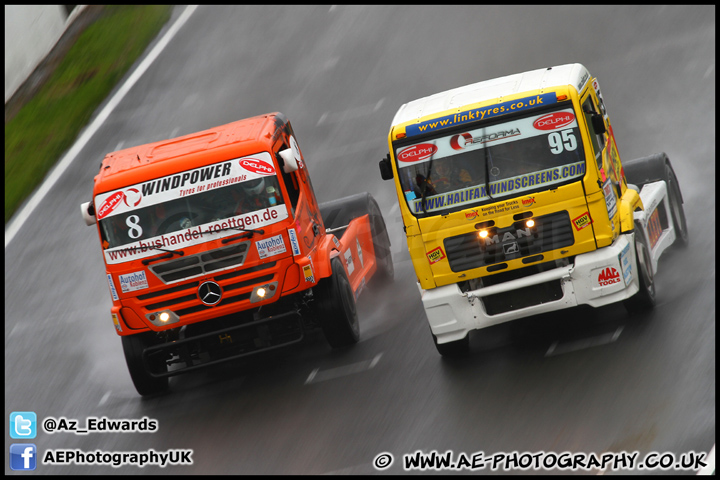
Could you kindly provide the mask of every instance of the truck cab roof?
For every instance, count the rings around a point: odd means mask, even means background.
[[[231,158],[270,149],[276,130],[287,122],[287,118],[280,112],[274,112],[245,119],[176,138],[150,143],[113,152],[106,155],[101,164],[100,171],[95,178],[95,194],[119,188],[154,178]],[[173,159],[172,166],[165,162]]]
[[[445,91],[415,100],[401,106],[397,112],[392,122],[392,128],[405,124],[413,123],[442,114],[462,111],[466,106],[489,102],[494,99],[499,103],[525,92],[550,90],[559,87],[572,86],[580,92],[589,78],[589,73],[583,65],[575,63],[534,70],[484,81]]]

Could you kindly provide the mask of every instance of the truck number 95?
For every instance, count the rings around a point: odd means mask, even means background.
[[[551,151],[554,154],[561,154],[564,150],[573,151],[577,149],[577,143],[574,134],[571,130],[565,130],[561,132],[553,132],[548,135],[548,140]]]

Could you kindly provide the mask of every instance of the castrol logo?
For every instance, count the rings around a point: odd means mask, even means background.
[[[424,143],[411,146],[399,152],[398,156],[398,160],[402,162],[409,163],[425,160],[437,152],[438,148],[434,144]]]
[[[274,175],[275,171],[274,167],[260,160],[249,158],[245,158],[240,160],[240,166],[246,170],[255,173],[263,175]]]
[[[553,130],[561,128],[570,124],[575,120],[575,116],[569,112],[556,112],[540,117],[532,123],[534,127],[539,130]]]
[[[106,199],[98,209],[97,214],[97,218],[101,219],[113,212],[117,207],[124,199],[124,194],[122,191],[118,191]]]

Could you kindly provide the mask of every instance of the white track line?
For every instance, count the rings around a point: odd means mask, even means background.
[[[572,352],[588,348],[607,344],[615,342],[620,335],[624,327],[625,326],[619,326],[614,333],[610,333],[588,338],[562,343],[555,341],[549,348],[545,355],[547,357]]]
[[[369,370],[375,367],[382,356],[382,353],[378,353],[371,361],[365,361],[321,371],[319,368],[315,368],[306,379],[305,384],[316,383],[322,381],[329,380]]]
[[[187,7],[152,50],[143,60],[96,117],[84,131],[58,164],[53,169],[39,188],[35,192],[19,213],[13,217],[5,231],[5,249],[34,210],[81,151],[106,120],[119,103],[160,54],[197,8],[197,4]]]

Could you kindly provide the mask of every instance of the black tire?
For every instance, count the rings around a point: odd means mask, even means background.
[[[627,161],[622,163],[626,181],[639,187],[640,189],[646,184],[662,180],[667,182],[667,167],[669,164],[669,159],[665,153],[661,153]]]
[[[656,301],[654,276],[652,268],[652,262],[649,243],[639,223],[635,221],[635,238],[636,260],[637,268],[636,272],[639,282],[639,291],[634,295],[623,302],[626,309],[631,314],[647,312],[654,308]]]
[[[319,205],[320,212],[326,229],[330,230],[348,225],[352,219],[368,214],[370,215],[371,232],[378,268],[370,283],[370,287],[374,288],[383,286],[392,282],[394,278],[394,267],[392,259],[390,240],[384,219],[376,201],[368,192],[362,193],[324,203]],[[334,232],[341,240],[345,230]]]
[[[377,265],[377,269],[370,283],[370,287],[376,290],[383,288],[390,284],[394,281],[394,266],[391,251],[391,245],[386,225],[377,205],[371,196],[372,203],[377,210],[377,214],[371,214],[371,224],[373,243]]]
[[[143,350],[153,344],[152,339],[152,333],[139,334],[126,336],[121,337],[124,352],[129,372],[134,385],[139,394],[144,396],[161,393],[169,388],[168,377],[163,377],[157,378],[150,375],[149,368],[156,373],[167,371],[167,366],[162,358],[158,354],[151,359],[150,365],[146,365],[142,357]]]
[[[469,334],[464,337],[463,339],[451,342],[441,344],[437,344],[437,337],[433,334],[433,341],[438,352],[445,358],[456,358],[466,356],[469,352]]]
[[[344,268],[339,259],[335,258],[331,261],[332,275],[319,281],[317,286],[313,288],[313,293],[318,321],[331,348],[343,348],[359,342],[359,325],[354,294]]]

